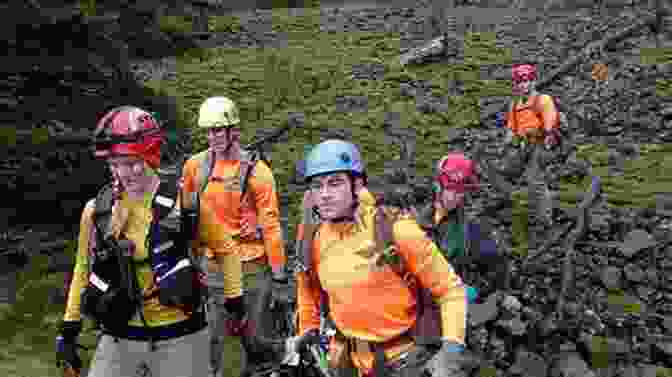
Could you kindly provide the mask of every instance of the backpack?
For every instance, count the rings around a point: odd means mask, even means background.
[[[143,296],[140,290],[135,271],[135,266],[138,262],[132,260],[132,242],[111,237],[110,230],[114,200],[114,191],[112,185],[108,185],[101,189],[96,197],[93,218],[92,236],[89,253],[89,282],[83,293],[82,304],[84,311],[110,330],[123,330],[128,321],[139,311],[141,319],[145,322],[141,308],[143,301],[157,297],[162,305],[178,307],[190,316],[202,311],[202,298],[204,290],[198,279],[199,270],[189,249],[190,238],[185,237],[181,213],[175,210],[179,192],[176,173],[170,174],[167,178],[162,174],[165,170],[160,169],[159,174],[163,176],[152,202],[153,217],[148,234],[148,260],[153,272],[157,289]]]
[[[241,209],[247,209],[240,212],[244,221],[248,223],[250,229],[255,229],[255,234],[240,235],[245,239],[262,239],[262,230],[257,221],[256,211],[251,200],[249,195],[245,195],[247,191],[248,182],[256,163],[255,159],[250,158],[250,152],[241,149],[240,158],[239,182],[241,190]],[[208,149],[205,153],[205,157],[200,162],[198,174],[199,196],[205,191],[214,167],[215,161],[212,150]],[[260,158],[270,166],[270,165],[262,153]]]

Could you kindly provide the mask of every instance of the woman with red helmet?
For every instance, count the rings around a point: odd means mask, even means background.
[[[479,222],[473,223],[466,221],[464,212],[467,193],[478,191],[480,187],[476,164],[462,153],[454,152],[446,155],[437,163],[434,187],[434,196],[432,220],[423,222],[432,224],[426,228],[428,234],[434,241],[452,265],[456,266],[459,270],[469,263],[474,262],[478,265],[485,266],[487,271],[494,269],[497,273],[492,289],[504,289],[507,281],[505,265],[506,260],[502,256],[487,224]],[[469,297],[472,302],[477,299],[477,291],[469,286],[468,291]]]
[[[57,355],[59,360],[77,371],[82,365],[76,351],[76,340],[81,329],[81,313],[92,316],[101,327],[102,331],[88,377],[118,377],[135,375],[141,369],[157,376],[203,376],[207,374],[208,352],[208,335],[205,317],[197,305],[188,310],[176,300],[169,288],[164,289],[166,281],[173,279],[178,289],[189,291],[188,295],[193,296],[192,286],[185,288],[183,283],[194,284],[188,260],[188,249],[182,245],[179,264],[164,274],[157,274],[157,261],[168,263],[167,255],[180,248],[177,242],[164,242],[164,219],[178,223],[180,218],[179,201],[175,199],[169,207],[171,211],[159,218],[156,204],[160,197],[164,202],[172,200],[162,194],[164,185],[157,172],[160,164],[164,133],[152,114],[137,107],[123,106],[109,111],[99,122],[94,132],[94,155],[106,161],[113,178],[112,190],[102,189],[97,198],[87,203],[81,217],[79,240],[75,266],[64,317],[57,340]],[[108,260],[123,260],[119,253],[127,253],[130,267],[126,282],[108,278],[115,268],[103,265]],[[102,207],[108,199],[112,202],[107,229],[101,228]],[[94,315],[103,305],[107,305],[110,313],[107,317]],[[124,296],[116,293],[131,285],[136,292]],[[174,271],[185,271],[181,280]],[[125,299],[135,294],[137,301]],[[121,263],[115,263],[117,273]],[[121,302],[138,304],[117,305]]]

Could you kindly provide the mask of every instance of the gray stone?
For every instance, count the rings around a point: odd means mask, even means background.
[[[668,360],[672,360],[672,342],[668,341],[664,341],[666,342],[658,342],[653,345],[654,350],[655,350],[665,355]]]
[[[491,295],[484,304],[470,304],[468,307],[468,312],[469,322],[472,327],[477,327],[496,319],[499,313],[499,309],[496,295]]]
[[[662,324],[663,328],[669,332],[672,332],[672,316],[667,316],[663,319]]]
[[[606,266],[601,273],[601,280],[604,285],[607,289],[619,289],[621,286],[621,279],[622,273],[620,268],[612,266]]]
[[[637,366],[637,368],[639,373],[639,377],[656,377],[658,368],[657,366],[649,364],[641,364]]]
[[[623,255],[629,258],[633,256],[643,250],[653,246],[656,244],[654,239],[647,231],[640,229],[635,229],[626,236],[624,241],[621,245],[620,250]]]
[[[624,267],[623,271],[625,275],[626,279],[627,279],[632,282],[640,282],[644,281],[645,277],[645,274],[643,270],[638,266],[634,264],[629,264]]]
[[[572,352],[559,357],[552,368],[551,375],[561,377],[596,377],[594,372],[589,369],[586,363],[579,354]]]
[[[515,317],[509,320],[501,320],[497,321],[497,326],[501,328],[508,334],[514,336],[524,336],[527,332],[527,323],[523,321],[517,317]]]
[[[514,365],[509,369],[509,373],[516,375],[534,377],[546,377],[548,374],[548,366],[544,359],[539,355],[533,352],[530,352],[523,349],[519,349],[516,355],[516,360]]]

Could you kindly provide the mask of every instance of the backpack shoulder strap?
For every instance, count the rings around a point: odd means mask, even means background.
[[[99,240],[105,240],[110,234],[111,230],[110,223],[111,225],[112,210],[114,197],[112,184],[106,184],[98,193],[95,200],[95,208],[93,214],[93,223],[95,231]],[[99,233],[103,231],[103,235]]]
[[[205,190],[206,188],[215,163],[212,149],[209,149],[204,152],[204,155],[199,165],[198,175],[199,191],[198,191],[201,195]]]
[[[300,246],[299,255],[303,268],[307,271],[311,272],[314,266],[312,245],[320,225],[320,219],[313,211],[313,206],[306,201],[304,196],[303,209],[303,220],[304,222],[303,227],[304,231]]]
[[[241,192],[241,200],[247,191],[249,179],[251,176],[257,161],[252,159],[252,152],[244,150],[241,149],[240,154],[240,165],[239,176]]]
[[[178,188],[177,177],[169,176],[168,178],[162,179],[153,200],[153,208],[154,212],[158,217],[158,221],[164,218],[174,210],[176,205],[178,193]]]

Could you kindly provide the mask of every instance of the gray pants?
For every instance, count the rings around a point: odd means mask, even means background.
[[[209,292],[208,305],[208,322],[210,330],[210,361],[209,366],[210,376],[217,376],[223,368],[223,360],[222,355],[225,341],[227,337],[225,333],[225,321],[229,317],[224,307],[225,299],[223,295],[223,275],[208,272],[208,288]],[[245,308],[252,327],[258,335],[269,336],[269,321],[264,320],[264,293],[270,292],[271,277],[270,270],[265,269],[244,273],[243,284]],[[244,370],[247,366],[259,363],[258,358],[262,355],[256,355],[251,351],[252,346],[249,339],[241,339],[241,344],[239,356],[241,361],[241,370]],[[230,355],[233,359],[237,355]]]
[[[207,375],[208,352],[208,332],[206,328],[195,333],[177,338],[154,342],[158,349],[151,351],[149,342],[118,339],[108,335],[103,335],[100,339],[87,377],[202,377]]]
[[[466,377],[467,373],[461,369],[460,365],[454,362],[447,361],[446,350],[442,349],[428,361],[424,368],[427,374],[433,377]],[[399,374],[400,377],[422,376],[419,371],[408,371],[412,373]]]

